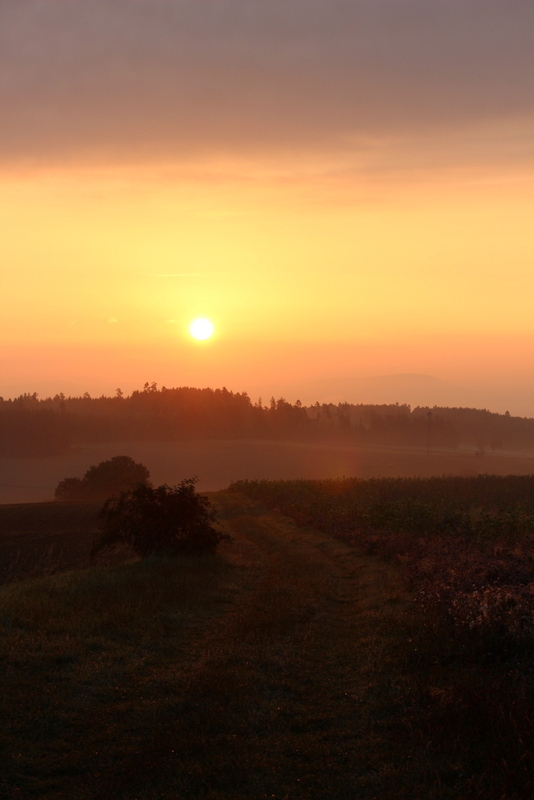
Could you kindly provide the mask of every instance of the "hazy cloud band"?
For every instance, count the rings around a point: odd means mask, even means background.
[[[284,149],[354,147],[376,137],[423,135],[430,131],[513,121],[525,142],[534,118],[534,4],[517,0],[289,0],[96,0],[30,0],[23,2],[0,2],[1,102],[4,110],[1,131],[2,160],[36,159],[44,162],[70,157],[128,158],[143,155],[178,158],[186,154],[262,152]]]

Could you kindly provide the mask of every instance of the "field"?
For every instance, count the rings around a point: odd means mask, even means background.
[[[433,798],[527,799],[533,795],[534,687],[532,637],[528,622],[472,626],[437,601],[425,602],[420,591],[435,586],[446,547],[465,578],[474,565],[492,567],[477,579],[490,583],[528,591],[532,580],[532,477],[489,485],[490,478],[447,485],[441,482],[371,481],[356,488],[354,482],[247,483],[210,496],[232,538],[213,557],[137,560],[123,554],[121,563],[81,567],[94,533],[96,507],[52,504],[0,507],[0,523],[11,548],[17,534],[27,553],[41,536],[48,545],[76,537],[77,543],[49,573],[0,586],[1,666],[3,677],[0,741],[0,793],[7,798],[139,798],[274,799]],[[474,499],[470,530],[449,512]],[[517,506],[517,497],[524,503],[512,516],[499,515],[499,507]],[[422,531],[430,518],[441,529]]]
[[[293,518],[300,525],[309,525],[352,544],[383,555],[400,563],[423,608],[475,633],[531,642],[534,631],[534,476],[499,476],[483,475],[473,478],[456,477],[321,481],[242,481],[232,485],[234,490],[242,492]]]
[[[101,504],[95,503],[51,503],[43,503],[0,505],[0,583],[11,580],[54,572],[61,569],[86,567],[90,564],[89,555],[92,542],[97,532],[98,514]]]
[[[350,476],[363,478],[450,475],[471,476],[482,473],[502,475],[534,472],[534,458],[533,454],[498,452],[476,457],[474,450],[434,450],[428,455],[425,449],[385,447],[359,447],[343,444],[321,444],[256,440],[196,440],[177,442],[144,442],[103,444],[81,447],[67,455],[44,458],[0,458],[0,503],[28,503],[52,500],[57,483],[67,477],[82,477],[88,467],[117,455],[128,455],[147,466],[155,483],[178,483],[182,478],[197,474],[201,479],[199,487],[202,491],[218,491],[246,475],[252,479],[320,479]]]

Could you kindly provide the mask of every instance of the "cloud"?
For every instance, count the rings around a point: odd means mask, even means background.
[[[1,102],[4,110],[1,137],[3,161],[83,159],[183,159],[218,154],[366,148],[377,140],[390,137],[432,136],[432,132],[514,121],[517,130],[532,133],[534,112],[532,31],[534,27],[534,4],[513,0],[441,0],[229,0],[37,0],[0,0],[2,69]]]

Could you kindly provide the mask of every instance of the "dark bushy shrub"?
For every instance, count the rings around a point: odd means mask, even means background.
[[[116,456],[111,459],[89,468],[82,479],[76,478],[67,478],[59,482],[55,491],[55,499],[66,501],[91,500],[103,499],[119,492],[131,490],[140,484],[146,484],[150,476],[148,469],[142,464],[134,461],[130,456]]]
[[[141,558],[156,554],[172,556],[213,552],[221,541],[230,537],[214,528],[213,524],[217,519],[217,513],[208,500],[195,491],[196,478],[190,478],[173,487],[163,485],[155,488],[145,484],[107,500],[100,513],[100,526],[102,534],[93,547],[93,556],[106,547],[120,543],[129,544]]]

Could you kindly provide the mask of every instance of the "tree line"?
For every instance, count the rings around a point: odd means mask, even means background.
[[[411,408],[407,405],[335,404],[316,404],[308,407],[272,397],[266,405],[261,399],[253,402],[247,393],[220,389],[183,387],[167,389],[147,382],[142,389],[133,391],[128,397],[118,388],[114,396],[92,397],[87,393],[79,397],[67,397],[61,394],[41,399],[35,392],[6,400],[0,397],[0,456],[41,456],[64,453],[74,446],[92,443],[140,441],[175,441],[187,439],[267,439],[340,441],[354,444],[444,447],[472,446],[482,453],[488,450],[534,448],[534,420],[467,408]]]

